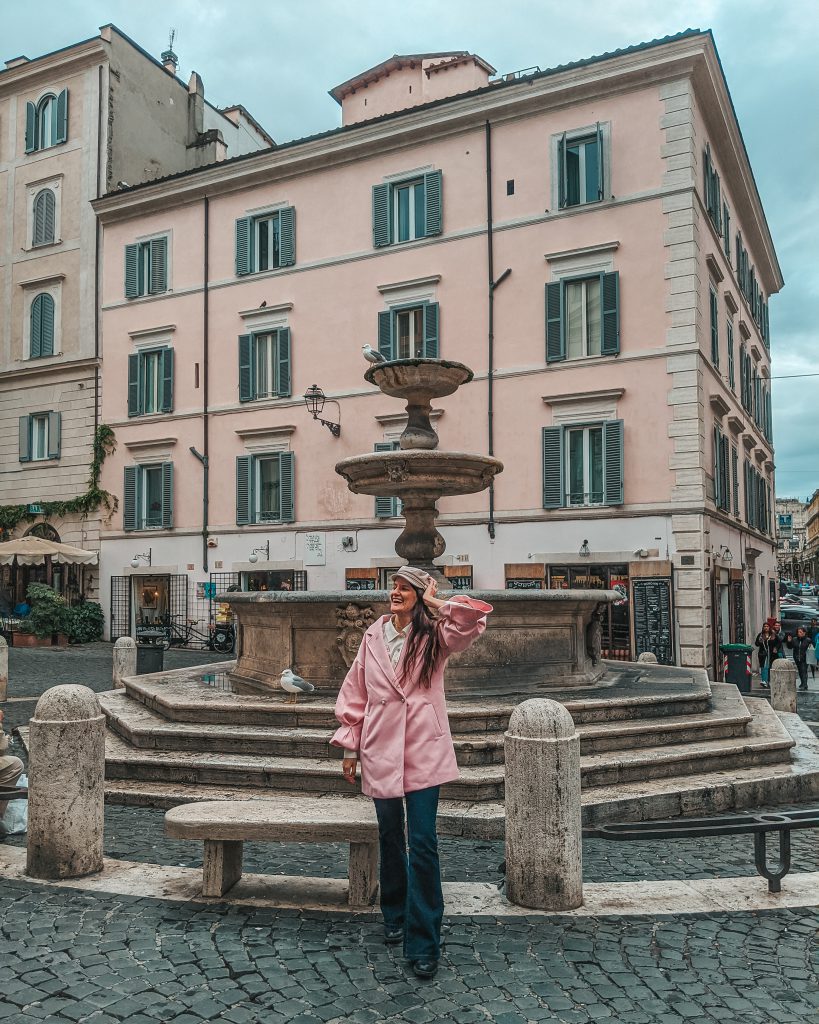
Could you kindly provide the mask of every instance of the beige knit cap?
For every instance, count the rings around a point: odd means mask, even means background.
[[[418,568],[409,565],[402,567],[393,574],[393,579],[397,578],[401,578],[419,590],[424,591],[431,581],[432,577],[424,571]]]

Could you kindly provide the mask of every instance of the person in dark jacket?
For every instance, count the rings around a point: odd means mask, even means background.
[[[786,643],[789,649],[793,650],[793,658],[799,674],[800,680],[800,689],[804,690],[808,690],[807,677],[807,660],[808,650],[813,646],[810,638],[803,627],[798,627],[795,638],[791,634],[787,634],[786,639]]]
[[[774,632],[766,621],[756,638],[755,643],[757,648],[762,687],[769,687],[769,676],[771,663],[779,656],[781,645],[778,633]]]

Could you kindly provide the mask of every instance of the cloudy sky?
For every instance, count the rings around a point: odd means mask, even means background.
[[[815,103],[819,90],[819,0],[682,0],[674,5],[655,0],[505,0],[295,0],[36,0],[23,4],[0,0],[0,58],[36,56],[95,34],[101,24],[112,22],[156,56],[166,47],[169,27],[176,27],[181,77],[196,69],[203,77],[207,98],[219,106],[241,101],[280,143],[339,125],[339,109],[326,90],[394,53],[458,49],[476,51],[502,72],[538,65],[545,68],[693,27],[713,30],[787,284],[770,305],[774,385],[774,419],[778,494],[805,497],[819,486],[819,300],[819,242],[819,138]]]

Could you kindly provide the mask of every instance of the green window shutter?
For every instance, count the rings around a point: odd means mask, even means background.
[[[287,327],[278,329],[277,336],[277,381],[279,397],[287,397],[291,395],[291,330]]]
[[[59,459],[61,452],[61,413],[52,411],[48,413],[48,459]]]
[[[730,243],[730,213],[727,204],[723,204],[723,233],[724,251],[726,259],[730,265],[731,250]]]
[[[246,275],[253,272],[252,260],[253,250],[252,244],[253,218],[247,217],[236,220],[235,227],[236,249],[236,276]]]
[[[546,363],[564,360],[566,356],[563,322],[563,285],[561,281],[547,283],[545,287],[546,343]]]
[[[703,190],[704,202],[707,210],[710,214],[711,206],[711,170],[710,147],[707,143],[703,153],[703,182],[704,192]]]
[[[54,314],[55,310],[53,298],[48,293],[44,293],[39,297],[41,301],[42,316],[41,325],[41,339],[40,352],[41,356],[50,356],[54,354]]]
[[[279,265],[283,267],[295,264],[296,259],[295,236],[295,207],[287,207],[279,210]]]
[[[23,415],[19,417],[18,427],[19,437],[19,462],[25,462],[31,461],[31,438],[30,415]]]
[[[141,414],[140,391],[139,382],[141,359],[140,353],[132,353],[128,355],[128,416],[133,417]]]
[[[55,235],[55,200],[54,193],[49,189],[42,189],[35,198],[33,208],[33,220],[32,245],[35,246],[53,243]]]
[[[139,243],[134,243],[125,245],[125,298],[137,297],[140,293],[139,288]]]
[[[720,441],[720,458],[722,509],[729,513],[731,506],[731,487],[730,474],[729,451],[729,442],[727,436],[721,434]]]
[[[56,123],[55,144],[66,143],[68,136],[68,89],[63,89],[59,94],[56,101]]]
[[[442,230],[442,174],[440,170],[424,173],[425,219],[425,236],[431,236],[441,234]]]
[[[391,360],[394,358],[393,347],[393,332],[394,316],[392,310],[378,312],[378,348],[380,353],[387,360]]]
[[[736,446],[731,445],[731,458],[732,460],[731,467],[733,502],[733,515],[739,516],[739,485],[738,462],[738,452]]]
[[[558,205],[560,209],[565,208],[567,200],[568,189],[567,176],[566,153],[566,133],[563,133],[558,142],[558,155],[557,166],[558,188]]]
[[[564,475],[563,466],[564,432],[563,427],[559,426],[543,427],[542,434],[543,481],[543,507],[547,509],[563,507],[565,503],[564,494]]]
[[[611,420],[604,423],[603,439],[604,453],[604,504],[611,505],[623,504],[624,498],[624,437],[623,420]]]
[[[597,121],[596,128],[597,156],[598,158],[598,200],[604,199],[604,167],[603,144],[603,136],[601,124]]]
[[[718,322],[718,300],[716,292],[713,288],[709,288],[710,319],[711,349],[711,359],[715,367],[719,368],[719,345]]]
[[[167,236],[150,240],[150,282],[149,293],[155,294],[167,291]]]
[[[239,335],[239,398],[240,402],[252,401],[255,397],[253,383],[253,338],[251,334]]]
[[[379,184],[372,187],[373,243],[374,247],[380,247],[392,244],[390,207],[391,189],[389,184]]]
[[[714,501],[716,506],[720,507],[722,503],[721,488],[721,478],[720,457],[721,453],[720,436],[720,431],[715,425],[712,429],[713,451],[713,469],[714,491]]]
[[[161,412],[171,412],[173,408],[174,361],[174,350],[171,348],[162,349],[161,358],[162,385]]]
[[[163,528],[171,528],[173,525],[173,462],[164,462],[162,465],[162,524]]]
[[[252,482],[253,460],[252,456],[239,456],[236,460],[236,525],[247,525],[253,522],[252,491]]]
[[[398,509],[399,499],[396,497],[375,497],[375,518],[391,518],[396,517],[399,513]],[[374,452],[385,452],[398,450],[398,442],[390,442],[376,442],[374,445]]]
[[[288,451],[279,453],[280,482],[280,521],[285,522],[293,522],[295,517],[294,512],[294,454]]]
[[[601,327],[601,355],[616,355],[620,352],[619,335],[619,272],[601,273],[601,292],[602,304]]]
[[[439,358],[439,302],[426,302],[423,307],[423,331],[424,335],[423,348],[424,358]]]
[[[37,121],[37,112],[35,104],[29,101],[26,105],[25,147],[26,154],[36,151]]]
[[[123,509],[123,529],[129,532],[138,529],[137,501],[138,497],[138,477],[140,470],[138,466],[130,466],[124,468]]]
[[[30,317],[30,358],[39,358],[42,354],[42,295],[37,295],[32,302]]]

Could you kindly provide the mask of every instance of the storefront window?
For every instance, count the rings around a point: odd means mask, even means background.
[[[632,660],[630,635],[629,592],[628,565],[591,565],[559,566],[547,566],[548,588],[556,589],[616,590],[621,597],[612,604],[607,605],[603,623],[602,654],[604,658],[616,660]]]

